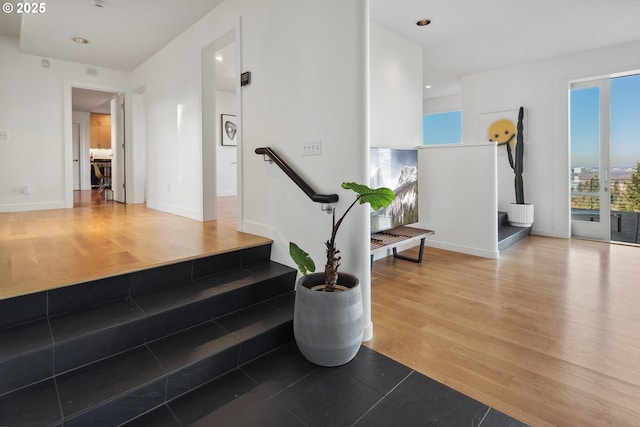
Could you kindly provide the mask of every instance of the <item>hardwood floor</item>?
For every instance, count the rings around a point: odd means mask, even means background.
[[[532,236],[507,249],[498,260],[480,258],[426,247],[422,265],[389,257],[375,262],[372,281],[372,312],[375,336],[368,346],[424,374],[531,425],[536,426],[640,426],[640,247]],[[233,247],[250,247],[266,239],[235,232],[235,198],[222,198],[219,202],[220,221],[204,223],[147,209],[141,205],[126,205],[100,200],[76,209],[0,214],[0,299],[87,280],[220,251]]]
[[[640,426],[640,247],[607,244],[574,239],[568,240],[531,236],[506,250],[498,261],[427,248],[423,264],[415,264],[389,258],[375,261],[372,283],[372,313],[375,337],[368,346],[470,396],[533,426]]]
[[[220,198],[219,203],[220,216],[218,221],[204,223],[149,209],[142,205],[126,205],[111,201],[100,201],[96,204],[71,209],[10,213],[0,213],[0,299],[31,293],[164,264],[177,260],[183,260],[226,251],[230,249],[255,246],[269,240],[264,238],[243,233],[238,233],[234,214],[235,198]]]

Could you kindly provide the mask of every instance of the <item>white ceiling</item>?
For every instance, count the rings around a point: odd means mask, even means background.
[[[560,56],[627,42],[640,40],[640,0],[373,0],[369,0],[372,21],[422,46],[424,62],[424,83],[433,87],[423,93],[426,98],[460,93],[460,76],[552,57]],[[46,2],[46,13],[24,15],[0,13],[0,34],[18,37],[21,51],[46,58],[55,58],[96,66],[129,71],[133,69],[219,4],[223,0],[104,0],[104,8],[94,7],[95,0],[56,0]],[[414,22],[423,18],[432,19],[432,24],[426,27],[417,27]],[[77,45],[70,40],[77,36],[89,39],[89,45]]]
[[[130,71],[139,65],[221,3],[223,0],[84,0],[56,0],[45,2],[46,12],[39,14],[11,14],[13,18],[22,17],[19,47],[22,52],[49,58],[56,58],[101,67]],[[72,37],[81,37],[91,41],[86,46],[72,42]],[[103,7],[95,7],[96,2],[102,3]]]
[[[370,0],[371,19],[380,25],[423,47],[424,74],[424,84],[430,84],[433,88],[424,91],[425,98],[442,96],[460,93],[460,77],[467,75],[524,63],[640,40],[640,0],[445,0]],[[431,26],[419,27],[414,24],[422,18],[432,19]]]

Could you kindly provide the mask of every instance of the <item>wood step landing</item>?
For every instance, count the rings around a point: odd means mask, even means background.
[[[235,251],[53,290],[0,301],[0,425],[52,426],[118,426],[148,412],[292,340],[295,270],[270,260],[271,244]]]

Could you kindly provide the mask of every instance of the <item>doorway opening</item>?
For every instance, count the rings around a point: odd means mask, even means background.
[[[571,85],[570,100],[571,178],[571,220],[573,236],[598,240],[639,244],[640,240],[640,73],[617,77],[578,83]]]
[[[236,223],[239,211],[238,202],[239,174],[239,147],[241,143],[240,125],[239,54],[237,30],[235,29],[223,35],[202,50],[203,83],[203,204],[203,221],[215,220]]]
[[[124,125],[124,98],[120,93],[86,88],[71,87],[71,110],[73,135],[72,148],[73,186],[73,207],[80,207],[102,205],[116,201],[126,203],[125,180]]]

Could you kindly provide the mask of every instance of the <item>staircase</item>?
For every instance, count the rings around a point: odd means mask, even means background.
[[[530,233],[532,227],[515,227],[510,225],[508,221],[506,212],[498,212],[498,250],[502,251],[519,241],[527,237]]]
[[[269,260],[272,247],[268,244],[108,278],[53,290],[0,301],[0,426],[118,426],[154,409],[271,350],[292,340],[293,292],[296,270]]]

